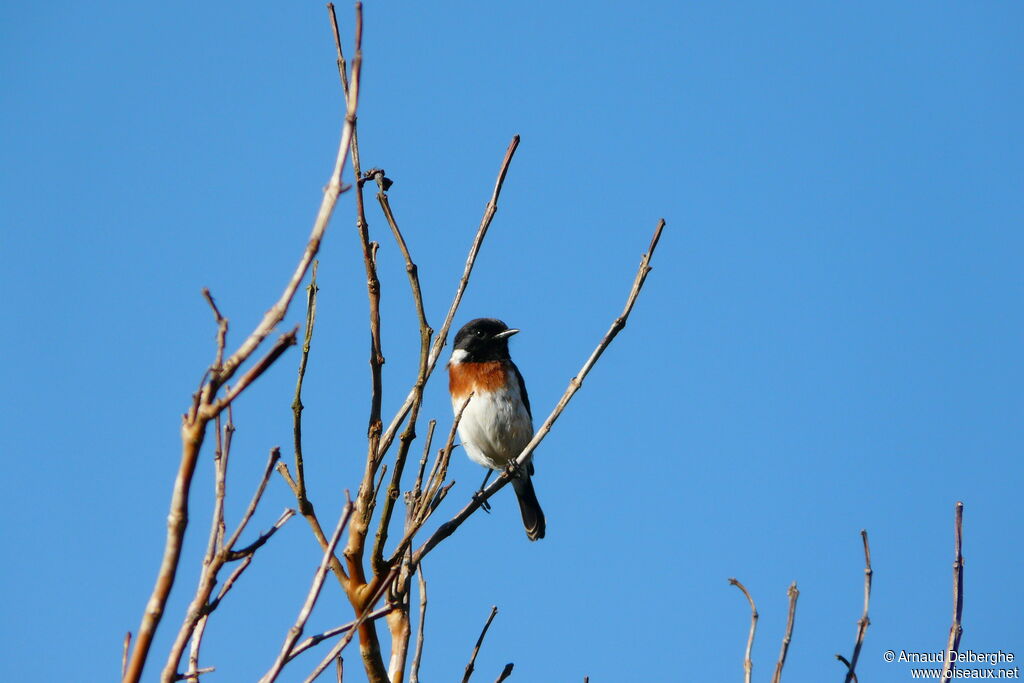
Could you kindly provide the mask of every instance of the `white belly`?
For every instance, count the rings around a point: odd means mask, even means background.
[[[479,464],[497,470],[504,469],[508,462],[518,456],[533,436],[532,422],[520,398],[517,382],[510,382],[505,390],[494,392],[478,392],[474,394],[464,412],[458,428],[460,438],[469,458]],[[453,408],[457,412],[462,402],[453,400]]]

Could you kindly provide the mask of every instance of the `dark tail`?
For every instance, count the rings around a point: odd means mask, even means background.
[[[522,477],[515,478],[512,482],[520,507],[524,525],[528,538],[532,541],[545,537],[546,521],[538,500],[530,477],[524,473]]]

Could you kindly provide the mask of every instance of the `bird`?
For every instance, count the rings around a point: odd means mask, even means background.
[[[473,396],[465,408],[458,426],[460,440],[469,458],[489,469],[484,485],[492,472],[512,468],[512,484],[518,501],[528,540],[535,541],[545,536],[546,520],[536,495],[531,477],[534,473],[532,457],[521,467],[514,467],[515,460],[533,437],[532,417],[528,395],[522,375],[510,357],[508,339],[521,330],[509,328],[502,320],[491,318],[477,318],[466,323],[455,336],[453,351],[448,364],[450,394],[456,415],[471,392]]]

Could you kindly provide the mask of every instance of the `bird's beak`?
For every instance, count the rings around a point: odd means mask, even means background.
[[[520,329],[509,329],[495,335],[493,339],[506,339],[520,332]]]

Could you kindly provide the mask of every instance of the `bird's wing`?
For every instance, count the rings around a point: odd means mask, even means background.
[[[520,394],[522,401],[532,422],[532,413],[528,395],[524,380],[518,368],[514,363],[510,362],[511,367],[514,371],[518,384]]]
[[[521,400],[526,409],[532,424],[532,413],[528,394],[523,377],[518,368],[514,363],[510,361],[510,365],[514,371],[518,384]],[[534,475],[534,466],[532,458],[528,461],[527,470],[528,474]]]

